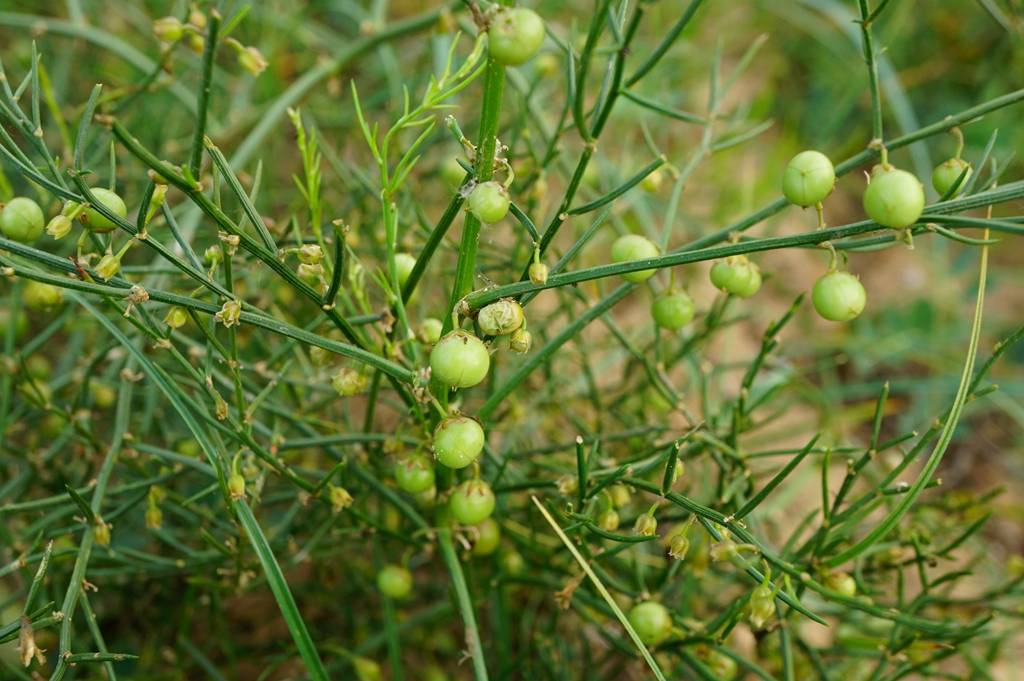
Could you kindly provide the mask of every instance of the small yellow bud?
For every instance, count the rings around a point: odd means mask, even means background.
[[[234,472],[229,476],[227,485],[230,496],[232,500],[239,500],[244,498],[246,494],[246,485],[244,477],[239,472]]]
[[[62,214],[54,217],[47,225],[45,232],[56,240],[63,238],[71,231],[72,225],[71,219]]]
[[[214,315],[216,321],[229,328],[240,323],[241,305],[237,300],[229,300],[223,304],[221,310]]]
[[[344,488],[336,485],[328,485],[328,497],[334,512],[341,512],[353,504],[353,498],[349,492]]]
[[[238,55],[239,65],[250,74],[255,77],[259,76],[267,67],[268,63],[259,50],[255,47],[249,46],[241,50]]]
[[[179,41],[184,36],[184,26],[178,18],[171,16],[156,19],[153,23],[153,33],[161,42],[172,43]]]
[[[166,325],[173,329],[178,329],[186,323],[188,319],[188,314],[184,308],[177,306],[173,306],[168,311],[163,320]]]
[[[120,270],[120,259],[112,253],[108,252],[101,258],[94,268],[95,272],[104,280],[108,280],[115,276]]]

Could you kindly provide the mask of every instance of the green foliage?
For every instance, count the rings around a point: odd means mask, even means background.
[[[0,673],[2,679],[318,679],[792,679],[1011,678],[1016,669],[1024,567],[1003,527],[1020,520],[1022,359],[1018,241],[1023,231],[1019,112],[1020,18],[998,0],[957,8],[882,0],[727,3],[647,1],[452,3],[170,3],[14,3],[0,12]]]

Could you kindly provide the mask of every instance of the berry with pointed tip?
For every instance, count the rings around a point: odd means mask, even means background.
[[[656,257],[661,254],[659,248],[647,238],[636,234],[629,234],[620,237],[614,242],[611,248],[611,257],[614,262],[621,263]],[[623,279],[631,283],[640,283],[648,279],[656,272],[655,268],[637,271],[629,272],[622,275]]]
[[[431,352],[429,361],[433,377],[442,383],[455,388],[466,388],[479,384],[485,377],[489,369],[490,358],[486,345],[477,337],[463,330],[456,330],[447,334],[437,342]]]
[[[45,226],[45,218],[42,210],[36,202],[29,198],[23,197],[16,197],[2,207],[0,211],[0,231],[8,238],[18,242],[27,243],[33,242],[41,236]]]
[[[449,500],[449,509],[454,519],[462,525],[477,525],[490,516],[493,512],[496,502],[494,494],[489,484],[479,479],[472,479],[464,482],[455,488]]]
[[[863,206],[869,218],[880,225],[896,229],[906,228],[915,223],[921,216],[925,203],[925,197],[923,187],[919,180],[911,173],[890,167],[876,166],[872,172],[871,179],[863,197]]]
[[[439,462],[450,468],[457,469],[463,468],[471,464],[479,457],[485,442],[485,434],[480,424],[474,419],[462,415],[445,418],[439,423],[434,432],[433,441],[433,449]]]
[[[829,321],[848,321],[857,317],[864,309],[866,302],[866,292],[858,278],[848,272],[836,271],[825,274],[815,283],[812,293],[813,306],[820,316]]]
[[[799,153],[791,159],[785,170],[783,180],[783,193],[789,202],[802,207],[813,206],[822,201],[833,191],[836,177],[834,167],[828,157],[818,151],[808,150]]]

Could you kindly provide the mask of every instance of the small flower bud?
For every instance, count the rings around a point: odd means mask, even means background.
[[[636,519],[633,530],[636,534],[644,536],[652,536],[656,534],[657,526],[657,522],[656,518],[649,514],[643,514]]]
[[[541,262],[533,262],[529,268],[529,278],[532,283],[536,285],[542,285],[546,283],[549,275],[549,269],[547,265]]]
[[[318,264],[308,264],[303,262],[298,265],[297,272],[300,278],[308,284],[314,284],[318,282],[323,275],[324,271],[322,265]]]
[[[309,352],[312,362],[317,366],[325,366],[330,360],[333,354],[323,348],[316,346],[310,348]]]
[[[157,39],[166,43],[173,43],[178,41],[184,36],[184,26],[178,18],[171,16],[156,19],[153,23],[153,32]]]
[[[509,346],[511,351],[518,353],[528,353],[532,344],[532,333],[521,327],[512,333],[509,339]]]
[[[244,498],[246,494],[246,483],[244,478],[239,472],[234,472],[229,476],[227,484],[229,493],[232,500],[239,500]]]
[[[120,259],[112,253],[108,252],[102,257],[94,268],[95,272],[104,280],[108,280],[115,276],[120,269]]]
[[[369,378],[360,371],[346,367],[342,367],[332,378],[332,386],[338,393],[341,397],[349,397],[362,393],[368,388],[369,382]]]
[[[93,535],[95,543],[100,546],[109,546],[111,539],[111,526],[102,520],[102,518],[97,517],[96,522],[93,528]]]
[[[578,480],[576,476],[572,475],[562,475],[556,481],[556,487],[562,495],[570,495],[576,492],[578,485]]]
[[[690,541],[684,531],[672,537],[669,543],[669,555],[676,560],[684,560],[690,548]]]
[[[749,609],[749,619],[754,628],[758,630],[764,628],[765,624],[775,615],[776,609],[774,598],[774,593],[769,585],[765,584],[755,588],[748,605]]]
[[[229,300],[223,304],[221,310],[214,315],[216,321],[223,324],[227,328],[239,324],[241,309],[241,304],[236,300]]]
[[[241,50],[238,54],[239,65],[252,76],[257,77],[267,68],[268,62],[256,47],[249,46]]]
[[[629,504],[631,500],[631,494],[629,489],[626,485],[620,484],[615,484],[608,488],[608,492],[611,498],[613,505],[617,508],[622,508]]]
[[[186,323],[188,319],[188,315],[185,309],[177,306],[173,306],[168,311],[163,320],[166,325],[173,329],[178,329]]]
[[[597,519],[597,524],[600,529],[610,532],[613,532],[619,528],[620,522],[619,514],[614,509],[609,509],[600,514]]]
[[[832,572],[827,577],[825,583],[828,588],[841,594],[848,597],[853,597],[856,593],[857,587],[856,582],[853,577],[844,572]]]
[[[443,326],[441,321],[435,318],[425,318],[422,322],[417,332],[418,339],[425,345],[435,345],[440,339]]]
[[[62,214],[56,216],[50,220],[45,229],[46,233],[56,240],[63,238],[71,231],[72,225],[71,219]]]
[[[148,529],[160,530],[162,526],[163,515],[161,510],[158,506],[152,505],[147,510],[145,514],[145,523]]]
[[[204,260],[206,264],[210,266],[219,263],[223,260],[223,251],[219,245],[213,245],[206,248],[204,252]]]
[[[345,488],[331,484],[328,487],[328,497],[334,512],[339,513],[353,504],[353,497]]]
[[[306,244],[298,249],[297,254],[300,262],[311,265],[315,265],[320,263],[324,255],[320,246],[316,244]]]

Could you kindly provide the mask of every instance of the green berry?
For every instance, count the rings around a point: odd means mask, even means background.
[[[33,309],[46,309],[55,307],[61,303],[63,299],[63,294],[61,289],[52,285],[35,281],[29,281],[25,286],[22,292],[22,299],[26,308]]]
[[[932,181],[933,186],[940,197],[946,196],[960,178],[961,174],[964,174],[963,180],[952,194],[947,198],[953,198],[961,193],[965,185],[970,178],[973,172],[971,165],[959,158],[951,158],[940,164],[933,170]]]
[[[837,271],[828,273],[820,278],[814,285],[812,293],[812,301],[815,309],[822,318],[832,321],[849,321],[858,316],[864,309],[866,302],[866,293],[864,287],[856,277],[848,272]]]
[[[611,257],[614,262],[621,263],[656,257],[660,254],[659,248],[648,239],[640,235],[630,234],[619,237],[613,244],[611,250]],[[630,283],[640,283],[648,279],[655,273],[656,269],[649,269],[626,273],[621,276]]]
[[[549,269],[547,265],[538,261],[531,264],[528,270],[530,282],[536,285],[542,285],[546,283],[549,275]]]
[[[614,532],[619,528],[621,520],[619,514],[613,509],[608,509],[600,514],[597,518],[596,523],[599,528],[608,532]]]
[[[659,168],[645,176],[641,182],[641,188],[648,193],[657,193],[662,187],[664,179],[664,172]]]
[[[477,525],[492,515],[495,505],[495,496],[489,484],[477,479],[473,479],[464,482],[455,488],[449,501],[449,509],[454,519],[462,525]]]
[[[421,454],[415,454],[404,458],[397,462],[394,471],[396,482],[400,489],[411,494],[421,493],[433,487],[435,480],[435,475],[433,465],[429,458]]]
[[[856,593],[857,587],[856,582],[853,577],[844,572],[834,572],[829,574],[825,581],[826,586],[830,589],[848,597],[853,597]]]
[[[489,336],[507,335],[523,326],[524,315],[521,305],[512,299],[503,299],[483,307],[478,313],[477,322],[481,330]]]
[[[835,170],[829,158],[817,151],[809,150],[801,152],[791,159],[785,170],[783,180],[783,192],[788,201],[796,205],[804,207],[812,206],[824,200],[833,190],[835,183]]]
[[[499,8],[492,19],[488,32],[489,41],[488,46],[489,56],[501,64],[514,66],[526,62],[538,52],[544,39],[545,32],[543,20],[535,11],[525,8]]]
[[[15,338],[19,337],[27,331],[28,327],[28,319],[23,309],[19,308],[18,312],[13,321],[13,330]],[[0,341],[5,338],[11,323],[11,310],[6,307],[0,307]]]
[[[127,215],[127,209],[123,200],[114,191],[99,187],[90,189],[96,200],[111,212],[122,218]],[[89,231],[102,233],[114,230],[117,225],[92,207],[87,207],[79,218]]]
[[[449,156],[444,159],[439,167],[440,173],[445,184],[453,191],[458,190],[462,183],[466,175],[466,171],[454,156]]]
[[[473,541],[472,554],[476,556],[484,556],[492,554],[499,547],[501,536],[501,532],[499,524],[492,518],[488,518],[474,526],[475,541]]]
[[[416,258],[408,253],[395,253],[395,261],[399,286],[403,286],[407,282],[416,263]]]
[[[42,233],[45,226],[45,218],[42,210],[36,202],[26,197],[16,197],[4,206],[0,212],[0,231],[8,238],[18,242],[27,243],[35,241]]]
[[[923,187],[916,177],[908,172],[892,168],[886,169],[881,166],[876,166],[872,173],[871,179],[863,197],[864,209],[871,220],[883,226],[898,229],[907,227],[915,223],[923,212],[925,197]]]
[[[439,341],[443,328],[443,324],[439,319],[433,318],[425,318],[421,323],[417,333],[418,340],[426,345],[434,345]]]
[[[498,222],[504,218],[508,212],[511,201],[507,190],[501,183],[494,181],[488,181],[477,184],[470,193],[468,199],[468,205],[470,212],[478,218],[482,223],[491,224]]]
[[[655,298],[651,308],[651,314],[655,322],[659,327],[673,331],[677,331],[682,328],[692,320],[695,312],[693,301],[685,291],[677,290],[671,290]]]
[[[440,339],[431,351],[430,364],[432,375],[442,383],[457,388],[465,388],[473,386],[481,382],[489,371],[490,359],[486,345],[477,337],[465,331],[457,330],[451,332]]]
[[[743,298],[747,298],[755,294],[760,288],[762,281],[759,267],[741,254],[717,261],[711,268],[710,277],[712,284],[724,292]]]
[[[474,462],[479,456],[484,446],[485,440],[485,434],[480,424],[474,419],[464,416],[454,416],[443,419],[435,429],[433,437],[433,449],[439,462],[450,468],[457,469],[463,468]]]
[[[673,624],[670,613],[662,604],[655,601],[646,601],[638,604],[631,609],[628,615],[628,621],[644,644],[650,646],[655,646],[670,636]]]
[[[707,655],[706,664],[718,681],[732,681],[736,676],[738,670],[737,663],[730,657],[716,650],[710,650]]]
[[[406,568],[396,565],[387,565],[380,570],[377,577],[377,584],[380,592],[392,599],[401,600],[409,596],[412,589],[412,575]]]

